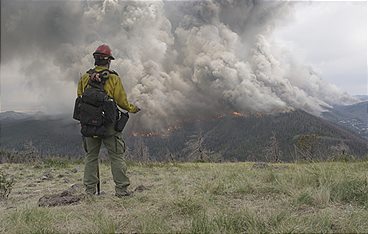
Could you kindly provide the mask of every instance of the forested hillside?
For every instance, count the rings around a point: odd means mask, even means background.
[[[324,112],[322,116],[330,121],[338,124],[339,125],[352,130],[357,133],[364,138],[368,139],[368,101],[364,101],[356,104],[345,106],[336,106],[328,111]]]
[[[167,157],[168,152],[182,159],[190,156],[187,151],[181,149],[193,150],[197,144],[197,150],[204,152],[202,157],[212,157],[216,160],[261,161],[270,161],[277,159],[283,161],[290,161],[298,159],[326,159],[332,155],[337,154],[352,154],[358,157],[362,157],[366,155],[368,151],[366,140],[356,134],[327,121],[302,111],[296,111],[294,112],[263,116],[255,115],[251,115],[246,117],[238,116],[229,116],[222,118],[185,124],[182,128],[175,131],[168,137],[162,137],[156,136],[152,137],[132,138],[128,138],[128,145],[138,146],[142,145],[141,140],[149,148],[152,155],[157,155]],[[201,153],[197,153],[197,157],[194,159],[199,159]],[[193,160],[193,158],[187,158],[187,160]]]
[[[353,155],[357,157],[365,157],[368,151],[366,140],[354,133],[327,121],[302,111],[267,115],[256,114],[247,116],[235,114],[204,120],[194,120],[183,123],[170,132],[149,132],[138,129],[130,125],[124,132],[128,148],[127,157],[134,160],[173,160],[194,161],[198,160],[211,161],[289,161],[303,159],[318,159],[323,160],[339,155]],[[1,149],[22,151],[30,149],[38,152],[42,155],[58,155],[74,157],[79,157],[84,154],[81,142],[81,136],[79,132],[79,124],[69,117],[61,116],[28,118],[1,121]]]

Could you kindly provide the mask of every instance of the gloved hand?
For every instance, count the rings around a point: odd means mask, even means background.
[[[141,109],[138,107],[135,108],[137,109],[133,112],[131,113],[136,113],[140,111]]]

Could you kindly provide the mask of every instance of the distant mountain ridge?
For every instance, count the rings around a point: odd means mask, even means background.
[[[368,139],[368,101],[365,101],[351,105],[343,106],[335,106],[328,111],[321,114],[326,119],[339,125],[352,130],[357,133],[364,138]]]
[[[10,121],[19,120],[33,117],[29,114],[20,112],[11,111],[7,111],[5,112],[1,112],[0,115],[0,121]]]
[[[3,122],[10,122],[19,120],[30,119],[41,118],[45,118],[46,116],[43,112],[39,111],[31,113],[24,112],[10,111],[3,111],[5,112],[0,112],[0,121]]]
[[[368,95],[354,95],[353,97],[357,98],[358,99],[363,102],[364,101],[368,101]]]
[[[170,157],[181,160],[189,160],[188,144],[201,140],[200,147],[211,156],[215,155],[225,161],[265,161],[270,160],[269,150],[272,144],[276,142],[281,161],[291,161],[297,159],[301,156],[299,147],[302,139],[313,139],[309,151],[313,152],[313,156],[319,159],[325,159],[342,145],[346,148],[348,152],[359,157],[365,157],[368,153],[367,141],[355,133],[328,121],[301,111],[270,115],[250,115],[246,117],[236,115],[226,116],[216,119],[211,119],[184,123],[176,129],[167,134],[150,134],[142,135],[133,133],[132,125],[128,125],[124,133],[128,148],[127,155],[132,158],[142,157],[141,152],[145,151],[146,157],[155,160],[166,160]],[[0,148],[7,149],[24,150],[24,146],[30,142],[36,147],[41,154],[66,155],[77,157],[84,155],[81,138],[79,123],[73,120],[69,116],[50,117],[44,116],[35,118],[20,118],[1,120],[1,129]]]
[[[251,161],[268,161],[270,156],[266,154],[272,143],[272,137],[276,139],[280,153],[280,160],[285,161],[291,161],[300,157],[295,151],[300,139],[307,136],[315,136],[315,141],[312,146],[316,157],[318,153],[318,159],[326,159],[339,145],[344,145],[349,149],[351,153],[359,157],[363,157],[367,155],[368,151],[367,141],[355,133],[322,119],[302,111],[296,111],[292,112],[260,116],[255,115],[246,117],[227,116],[220,119],[199,122],[194,124],[188,124],[173,132],[171,136],[166,138],[156,137],[148,137],[144,138],[145,145],[149,147],[153,155],[164,155],[165,149],[180,158],[187,156],[181,149],[186,147],[185,143],[194,135],[198,135],[198,132],[202,132],[203,142],[203,147],[209,150],[223,155],[226,160]],[[128,145],[134,145],[134,139],[128,138]]]

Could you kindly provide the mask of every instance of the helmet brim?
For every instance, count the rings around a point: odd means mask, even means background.
[[[96,52],[94,53],[93,54],[94,57],[99,56],[103,57],[104,56],[105,56],[112,60],[116,60],[115,59],[112,55],[108,55],[101,53]]]

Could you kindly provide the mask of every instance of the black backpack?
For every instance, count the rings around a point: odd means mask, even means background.
[[[110,126],[115,127],[119,114],[117,106],[113,99],[107,95],[107,94],[104,90],[104,85],[108,78],[111,71],[107,70],[96,72],[93,68],[87,72],[91,75],[94,73],[99,73],[100,81],[92,80],[90,79],[86,88],[82,96],[76,99],[74,111],[73,118],[80,121],[81,125],[81,132],[83,136],[88,137],[92,137],[96,136],[101,137],[105,137],[112,133],[107,131]]]

